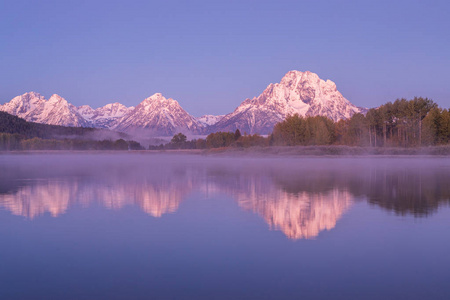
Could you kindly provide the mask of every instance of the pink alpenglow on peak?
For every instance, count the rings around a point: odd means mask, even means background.
[[[38,93],[34,92],[29,92],[22,95],[18,96],[14,98],[9,102],[4,104],[5,105],[0,105],[0,110],[22,118],[26,119],[30,111],[34,110],[38,107],[42,106],[45,101],[46,101],[44,97]]]
[[[117,122],[124,116],[132,111],[135,107],[127,107],[122,104],[116,102],[105,105],[94,110],[89,105],[85,105],[78,107],[78,112],[87,120],[92,123],[94,127],[101,128],[111,128],[117,125]]]
[[[212,127],[210,131],[233,131],[237,129],[241,129],[241,132],[266,134],[271,132],[275,124],[283,120],[289,115],[298,114],[302,116],[314,116],[319,115],[328,117],[335,121],[350,118],[353,114],[361,112],[361,108],[357,107],[348,101],[337,89],[335,83],[330,80],[325,81],[319,78],[317,74],[310,72],[290,71],[281,79],[280,83],[269,84],[262,94],[252,99],[247,99],[231,113],[226,115],[216,124]]]
[[[28,121],[54,125],[104,128],[126,132],[144,131],[145,135],[164,136],[171,136],[179,132],[187,134],[201,134],[220,131],[234,131],[239,128],[242,133],[253,133],[266,134],[271,133],[276,123],[284,120],[287,116],[297,114],[304,116],[325,116],[335,121],[349,118],[356,113],[365,113],[366,109],[357,107],[348,101],[337,89],[336,85],[333,81],[320,79],[318,75],[311,72],[290,71],[277,83],[272,83],[257,97],[243,101],[234,111],[226,115],[206,115],[196,118],[185,111],[176,100],[164,97],[161,93],[157,93],[145,99],[135,107],[127,107],[117,101],[95,109],[88,105],[76,107],[58,95],[52,95],[48,101],[38,93],[30,92],[14,98],[9,102],[0,106],[0,110],[21,117]]]
[[[156,135],[172,135],[178,132],[191,133],[198,133],[202,131],[203,127],[201,123],[195,118],[189,114],[181,107],[177,101],[171,98],[166,99],[159,92],[150,97],[146,98],[129,113],[119,120],[117,125],[112,129],[119,131],[123,131],[128,132],[138,130],[147,130],[151,131]]]
[[[204,115],[196,119],[204,126],[210,126],[215,124],[222,119],[225,115]]]
[[[28,121],[46,124],[55,125],[79,127],[91,127],[92,125],[79,114],[76,107],[69,103],[63,98],[56,94],[52,95],[49,100],[47,100],[39,94],[34,92],[30,92],[14,98],[9,102],[0,106],[0,110],[20,117]]]
[[[94,109],[88,105],[76,107],[58,95],[52,95],[48,101],[39,94],[34,92],[30,92],[16,97],[9,102],[0,106],[0,111],[4,111],[22,118],[28,121],[53,125],[80,127],[89,127],[106,128],[121,131],[129,131],[144,130],[148,133],[152,133],[156,135],[171,135],[180,132],[197,134],[203,132],[204,125],[184,110],[175,99],[166,99],[161,93],[157,93],[145,99],[136,107],[127,107],[120,103],[116,102]]]

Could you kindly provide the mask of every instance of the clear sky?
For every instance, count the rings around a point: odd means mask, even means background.
[[[187,111],[195,116],[206,114],[222,114],[230,112],[244,100],[259,95],[269,83],[278,82],[288,70],[313,71],[323,79],[333,79],[342,95],[358,106],[373,107],[398,98],[420,96],[429,97],[443,107],[450,108],[450,1],[243,1],[43,1],[0,0],[0,103],[5,103],[15,96],[30,91],[39,92],[47,98],[55,92],[75,105],[89,104],[95,108],[116,100],[126,105],[136,105],[145,98],[157,92],[177,100]]]

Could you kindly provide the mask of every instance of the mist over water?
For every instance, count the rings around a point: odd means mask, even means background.
[[[279,158],[219,157],[196,155],[132,154],[61,154],[47,155],[0,155],[0,239],[5,246],[0,251],[0,257],[8,257],[0,265],[0,296],[10,299],[53,297],[72,298],[104,298],[211,299],[272,299],[303,296],[309,299],[345,299],[356,297],[367,299],[421,299],[431,293],[444,299],[450,294],[445,280],[450,274],[446,267],[450,260],[444,253],[450,249],[449,229],[450,159],[421,157],[297,158]]]

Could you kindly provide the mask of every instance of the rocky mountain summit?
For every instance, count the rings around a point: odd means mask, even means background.
[[[240,128],[241,132],[266,134],[272,131],[275,124],[283,120],[289,115],[298,114],[301,116],[317,116],[315,115],[327,116],[335,121],[350,118],[353,114],[363,111],[345,99],[337,89],[335,83],[329,80],[325,81],[319,78],[317,74],[309,72],[289,71],[282,79],[280,83],[270,84],[261,95],[252,99],[247,99],[231,113],[226,115],[218,122],[211,127],[209,131],[233,131]]]
[[[220,121],[225,115],[204,115],[196,119],[203,125],[205,127],[213,125]]]
[[[15,115],[28,121],[52,125],[57,125],[77,127],[91,127],[90,121],[88,121],[79,114],[77,108],[58,95],[54,94],[47,101],[40,93],[30,92],[14,98],[9,102],[3,105],[0,105],[0,110]]]
[[[335,83],[329,80],[323,81],[317,74],[310,72],[290,71],[281,79],[280,83],[271,84],[257,97],[243,101],[234,111],[226,115],[206,115],[196,118],[185,111],[175,99],[165,98],[162,94],[157,93],[145,99],[135,107],[128,107],[117,102],[95,109],[87,105],[76,107],[60,96],[55,94],[48,100],[38,93],[30,92],[14,98],[9,102],[0,106],[0,110],[20,117],[28,121],[53,125],[106,128],[118,131],[130,132],[143,131],[154,135],[169,136],[179,132],[197,134],[202,134],[219,131],[234,131],[239,128],[241,132],[267,134],[271,132],[275,124],[283,120],[289,115],[298,114],[302,116],[327,116],[335,121],[350,118],[354,113],[365,112],[364,108],[357,107],[348,101],[337,89]]]
[[[159,93],[157,93],[144,100],[131,111],[119,120],[117,124],[113,129],[119,131],[124,131],[128,132],[138,130],[149,130],[158,135],[172,135],[178,132],[193,133],[197,133],[203,130],[203,125],[195,118],[189,114],[181,107],[177,101],[171,98],[167,99]]]
[[[115,102],[116,103],[111,103],[99,108],[95,109],[91,108],[89,105],[85,105],[78,107],[78,113],[91,123],[93,127],[102,128],[111,128],[117,125],[117,122],[124,116],[134,110],[134,107],[127,107],[122,104]]]

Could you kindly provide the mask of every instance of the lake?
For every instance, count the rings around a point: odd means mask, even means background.
[[[57,153],[0,155],[0,299],[450,299],[450,159],[441,157],[296,157],[225,157],[194,155],[141,154]]]

